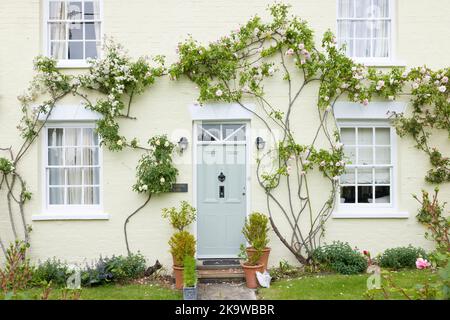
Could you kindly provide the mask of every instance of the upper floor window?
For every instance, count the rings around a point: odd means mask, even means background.
[[[88,58],[96,58],[100,55],[101,39],[101,7],[100,0],[90,0],[66,1],[45,0],[45,28],[46,36],[45,47],[47,55],[56,59],[63,63],[71,64],[82,63]]]
[[[346,52],[349,57],[356,58],[362,62],[378,60],[387,60],[392,59],[393,51],[392,33],[393,25],[393,0],[338,0],[338,11],[337,15],[338,29],[338,41],[339,45],[346,44]]]

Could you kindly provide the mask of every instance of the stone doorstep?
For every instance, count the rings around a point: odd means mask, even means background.
[[[243,271],[240,267],[238,268],[227,268],[215,269],[217,268],[211,269],[199,269],[197,272],[199,282],[242,282],[245,276]]]

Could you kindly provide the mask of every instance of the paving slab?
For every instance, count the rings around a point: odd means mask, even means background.
[[[256,300],[256,294],[254,289],[250,289],[246,287],[245,283],[199,283],[198,286],[198,299],[201,300]]]

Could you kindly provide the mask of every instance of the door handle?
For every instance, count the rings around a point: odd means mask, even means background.
[[[218,177],[218,179],[220,182],[224,182],[226,177],[223,173],[222,171]]]
[[[219,186],[219,198],[224,198],[224,186]]]

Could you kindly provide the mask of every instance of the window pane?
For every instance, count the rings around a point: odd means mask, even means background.
[[[245,141],[245,126],[244,126],[240,124],[226,124],[228,125],[223,125],[222,128],[223,139],[226,139],[232,141]]]
[[[361,145],[371,145],[373,144],[372,139],[373,141],[373,132],[372,128],[359,128],[358,131],[358,144]]]
[[[374,16],[377,17],[382,17],[386,18],[389,17],[390,13],[389,12],[389,1],[391,0],[373,0],[373,8]]]
[[[60,204],[64,204],[64,188],[62,187],[53,187],[49,188],[49,204],[54,205]]]
[[[353,30],[353,22],[344,20],[345,21],[339,21],[338,24],[338,38],[345,39],[354,37]]]
[[[64,23],[51,23],[49,27],[50,27],[50,39],[53,40],[65,40],[66,38],[66,24]]]
[[[376,57],[388,57],[389,55],[389,40],[387,39],[374,39],[373,42],[373,56]]]
[[[62,146],[63,129],[57,128],[49,128],[48,131],[48,145],[51,146]]]
[[[51,49],[50,47],[51,52],[50,53],[52,58],[57,59],[66,59],[67,54],[66,47],[66,43],[64,42],[58,42],[52,41],[51,44]]]
[[[85,23],[85,39],[90,40],[96,40],[100,38],[101,31],[100,30],[100,23],[96,23],[89,22]]]
[[[210,125],[206,124],[206,125],[199,126],[199,135],[198,139],[201,141],[216,141],[221,139],[220,126],[221,125]],[[201,129],[203,128],[204,130]]]
[[[85,42],[85,50],[86,58],[99,58],[100,48],[101,47],[100,42],[92,42],[88,41],[90,42]]]
[[[376,128],[376,145],[390,145],[390,129],[388,128]]]
[[[69,39],[72,40],[82,40],[83,38],[83,24],[81,23],[70,23],[69,26]]]
[[[375,203],[390,203],[390,187],[388,186],[376,186],[375,189]]]
[[[342,18],[346,18],[353,17],[354,15],[354,0],[339,0],[338,5],[338,17]]]
[[[49,4],[49,19],[52,20],[64,20],[65,18],[65,2],[63,1],[51,1]]]
[[[346,48],[345,53],[347,56],[353,57],[355,55],[354,52],[354,41],[353,39],[349,39],[344,42],[346,44]]]
[[[81,185],[82,183],[82,169],[76,168],[68,168],[67,171],[67,175],[68,185]]]
[[[358,150],[358,164],[368,165],[369,164],[373,164],[373,152],[372,147],[359,147]]]
[[[65,183],[65,170],[62,168],[49,168],[49,185],[64,185]]]
[[[67,190],[67,204],[82,204],[82,188],[80,187],[68,187]]]
[[[99,168],[86,168],[88,169],[84,169],[84,185],[98,185],[99,183]]]
[[[375,23],[374,21],[373,36],[375,38],[388,38],[389,36],[389,30],[390,22],[388,21],[376,21]]]
[[[345,171],[345,173],[341,175],[341,181],[340,179],[341,184],[354,184],[355,182],[355,169],[351,168],[347,168]]]
[[[94,148],[83,148],[83,165],[98,165],[99,161],[98,160],[98,148],[96,147],[92,147]]]
[[[84,128],[83,131],[83,145],[96,146],[98,145],[98,134],[96,133],[94,128]]]
[[[344,146],[344,149],[343,149],[345,157],[345,160],[347,164],[356,164],[356,154],[355,147],[348,147]]]
[[[355,128],[342,128],[341,131],[341,142],[345,144],[346,145],[355,145],[355,136],[356,138],[355,132]]]
[[[48,165],[63,165],[63,149],[61,148],[49,148],[48,151]]]
[[[391,163],[391,159],[390,155],[391,151],[390,147],[376,147],[375,153],[376,151],[375,163],[378,164],[389,164]]]
[[[343,186],[342,188],[341,186],[340,197],[340,202],[343,203],[355,203],[355,187],[353,186]]]
[[[373,173],[371,168],[358,168],[357,173],[357,183],[360,184],[372,184],[373,182]]]
[[[82,2],[80,1],[70,1],[68,4],[68,19],[75,20],[81,20],[82,18]]]
[[[74,165],[81,165],[81,149],[79,148],[66,148],[65,157],[65,164],[73,166]]]
[[[81,129],[77,128],[66,128],[65,131],[65,146],[77,146],[81,145]]]
[[[375,183],[378,184],[390,184],[390,168],[379,168],[375,169]]]
[[[355,37],[358,38],[371,38],[372,21],[356,21],[355,24]]]
[[[100,18],[100,14],[99,9],[100,8],[99,3],[98,1],[85,1],[84,6],[84,18],[87,20],[99,19]]]
[[[99,187],[86,187],[84,190],[84,204],[99,204]]]
[[[371,40],[355,40],[355,56],[358,57],[370,57],[371,55]]]
[[[373,203],[373,187],[371,186],[358,186],[358,203]]]
[[[68,59],[83,59],[83,42],[70,42],[69,44]]]
[[[360,18],[363,17],[368,17],[371,11],[371,3],[370,5],[371,0],[357,0],[356,2],[355,0],[356,12],[356,17]]]

